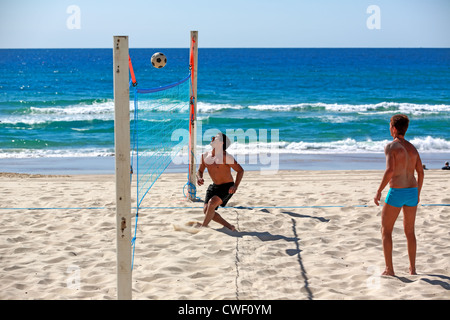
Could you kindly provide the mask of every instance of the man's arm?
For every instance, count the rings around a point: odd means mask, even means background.
[[[200,186],[204,184],[203,174],[206,167],[204,161],[203,155],[202,153],[201,160],[201,164],[200,162],[199,168],[197,172],[197,184]]]
[[[233,186],[230,188],[229,193],[233,194],[234,193],[235,193],[241,181],[244,174],[244,170],[241,166],[232,156],[227,154],[227,159],[226,157],[227,163],[230,163],[231,168],[237,172],[236,178]]]
[[[418,176],[417,180],[418,184],[418,199],[420,203],[420,197],[421,191],[423,184],[424,176],[424,172],[422,162],[419,154],[418,153],[416,164],[416,169]]]
[[[386,161],[386,169],[384,173],[383,178],[378,189],[374,198],[374,202],[378,207],[381,197],[381,193],[386,186],[388,184],[392,177],[394,172],[394,167],[395,163],[390,144],[388,144],[385,149]]]

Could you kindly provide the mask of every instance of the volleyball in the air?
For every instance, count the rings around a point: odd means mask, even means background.
[[[166,56],[162,53],[160,52],[158,52],[154,54],[153,55],[151,58],[151,62],[154,68],[162,68],[166,65],[167,61],[167,60]]]

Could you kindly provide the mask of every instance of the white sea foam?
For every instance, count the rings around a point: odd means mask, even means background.
[[[421,104],[407,103],[387,102],[383,102],[375,104],[340,104],[336,103],[332,104],[323,103],[319,102],[320,103],[307,103],[279,105],[251,105],[247,108],[262,111],[287,111],[311,109],[324,109],[331,112],[348,113],[357,113],[367,115],[390,113],[395,113],[399,112],[403,113],[416,115],[429,114],[436,114],[442,112],[450,112],[450,105],[440,104],[442,105]]]
[[[260,105],[251,105],[247,107],[250,109],[261,111],[291,111],[295,109],[304,109],[312,106],[314,105],[303,103],[301,104],[294,104],[280,105],[276,104]]]
[[[198,102],[197,107],[198,112],[201,113],[210,113],[222,111],[227,110],[235,110],[244,109],[245,107],[241,105],[221,104],[206,103],[202,102]]]
[[[450,152],[450,141],[445,140],[441,138],[434,138],[430,136],[429,136],[425,138],[414,138],[409,141],[420,151],[425,152]]]
[[[275,142],[259,142],[245,143],[233,142],[227,150],[230,154],[237,155],[251,155],[263,153],[294,154],[340,154],[373,153],[384,153],[384,148],[391,140],[373,141],[369,139],[360,141],[351,138],[329,142],[307,142],[303,141],[297,142],[287,142],[283,141]],[[424,138],[414,138],[409,141],[416,146],[419,152],[436,153],[445,153],[450,152],[450,142],[440,138],[434,138],[429,136]],[[197,146],[197,152],[201,153],[212,149],[208,144]]]
[[[87,149],[20,149],[0,150],[0,158],[8,159],[23,158],[67,158],[71,157],[75,158],[88,157],[105,157],[114,155],[114,150],[106,148],[91,148]]]
[[[83,103],[64,107],[48,107],[42,108],[34,107],[30,107],[30,114],[35,115],[47,114],[68,115],[90,115],[105,114],[109,114],[114,112],[114,102],[110,100],[99,103],[95,102],[91,104],[87,104]]]
[[[335,115],[320,115],[320,119],[324,122],[332,122],[336,123],[347,122],[352,120],[351,116],[344,114],[353,113],[370,116],[374,115],[391,114],[399,112],[412,115],[448,114],[450,111],[450,105],[415,104],[409,103],[384,102],[375,104],[362,104],[358,105],[344,104],[311,103],[289,104],[283,104],[251,105],[247,107],[241,105],[223,104],[219,104],[198,102],[198,114],[211,114],[217,112],[229,110],[242,110],[247,108],[256,111],[279,111],[283,112],[322,109],[331,112],[343,114],[340,118]],[[0,122],[11,124],[22,123],[32,125],[52,122],[89,121],[97,120],[106,121],[112,121],[114,118],[114,101],[110,99],[102,102],[83,103],[61,107],[30,107],[29,112],[0,117]],[[174,111],[178,112],[182,111],[187,112],[188,104],[184,102],[177,102],[169,101],[158,103],[148,100],[139,101],[139,109],[145,112],[155,111],[162,112]],[[134,102],[130,100],[130,113],[134,113]]]
[[[114,119],[114,102],[111,100],[103,102],[96,102],[89,104],[83,103],[61,107],[30,107],[28,112],[1,117],[0,122],[10,124],[16,124],[21,123],[29,125],[33,125],[46,123],[57,122],[89,121],[98,120],[108,121]]]
[[[279,142],[269,143],[265,142],[249,144],[235,143],[230,146],[228,150],[233,154],[245,154],[268,153],[283,153],[298,154],[307,153],[311,154],[320,153],[384,153],[384,146],[392,140],[373,141],[371,140],[358,141],[348,137],[347,139],[328,142],[306,142],[302,141],[298,142]],[[434,138],[429,136],[424,138],[414,138],[410,140],[420,152],[450,152],[450,142],[440,138]]]
[[[383,153],[385,145],[392,140],[388,140],[374,141],[370,140],[358,141],[351,138],[329,142],[287,142],[283,141],[275,142],[261,142],[243,143],[235,142],[231,144],[227,151],[233,155],[281,154],[346,154],[369,153]],[[114,148],[90,148],[86,149],[33,149],[0,150],[0,158],[30,158],[63,157],[93,157],[110,156],[114,155]],[[450,152],[450,142],[441,138],[429,137],[415,137],[409,140],[417,148],[419,152],[434,153],[446,153]],[[197,145],[197,151],[199,154],[212,148],[206,143]],[[181,156],[188,151],[186,148],[181,151]]]
[[[8,124],[21,124],[33,125],[56,122],[95,121],[93,120],[108,121],[114,121],[114,100],[108,100],[108,101],[90,104],[84,103],[62,107],[30,107],[29,111],[22,114],[17,114],[0,117],[0,122]],[[143,101],[139,103],[139,109],[145,112],[154,111],[158,111],[162,112],[167,111],[187,111],[188,103],[176,103],[156,104],[149,101]],[[134,106],[134,102],[130,101],[130,118],[133,119]],[[159,120],[145,119],[149,121],[159,122],[164,120]],[[170,121],[168,118],[163,121]]]

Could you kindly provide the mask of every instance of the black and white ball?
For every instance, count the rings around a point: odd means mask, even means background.
[[[166,65],[167,61],[167,60],[166,56],[162,53],[160,52],[154,53],[151,59],[151,62],[154,68],[162,68]]]

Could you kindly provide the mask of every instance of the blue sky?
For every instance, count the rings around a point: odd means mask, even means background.
[[[131,48],[156,48],[189,47],[189,30],[199,30],[199,47],[450,47],[450,0],[253,0],[88,0],[0,0],[0,48],[112,48],[112,35],[128,35]],[[366,22],[373,15],[366,10],[371,4],[379,7],[379,29],[369,29]],[[71,4],[79,8],[79,19],[66,11]]]

